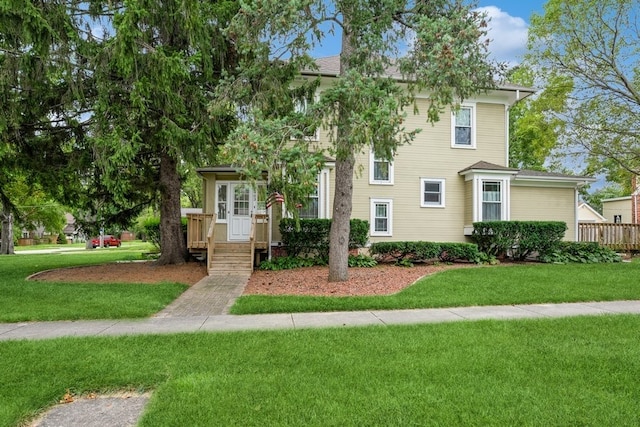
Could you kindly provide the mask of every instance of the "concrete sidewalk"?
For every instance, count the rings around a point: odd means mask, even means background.
[[[228,314],[204,316],[174,317],[159,317],[136,320],[111,320],[32,322],[0,324],[0,340],[45,339],[69,336],[113,336],[143,334],[162,334],[194,332],[289,329],[361,326],[377,325],[381,326],[390,325],[466,321],[489,319],[554,318],[558,317],[613,314],[640,314],[640,301],[614,301],[606,302],[514,305],[508,306],[484,306],[448,308],[403,310],[307,313],[249,315],[236,316]]]

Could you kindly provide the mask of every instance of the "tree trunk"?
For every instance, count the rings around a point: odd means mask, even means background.
[[[160,162],[160,236],[161,254],[157,262],[162,265],[169,264],[182,264],[187,260],[188,254],[185,240],[181,224],[181,216],[180,193],[181,185],[180,178],[177,167],[177,161],[169,154],[162,152]]]
[[[337,128],[336,150],[338,154],[336,160],[336,177],[332,219],[330,233],[329,262],[328,282],[348,281],[348,266],[350,223],[352,210],[353,180],[355,157],[350,141],[350,129],[346,127],[347,120],[339,118],[338,122],[342,125]],[[340,74],[345,75],[349,68],[350,56],[353,52],[352,37],[349,28],[348,14],[345,13],[343,20],[342,49],[340,57]],[[348,114],[346,106],[342,105],[337,114]]]
[[[13,216],[11,212],[5,209],[0,216],[2,219],[2,224],[0,236],[1,240],[0,247],[0,254],[14,254],[13,231]]]
[[[344,281],[348,280],[348,266],[350,223],[352,208],[353,184],[353,176],[355,160],[352,153],[348,159],[336,160],[336,180],[334,196],[333,212],[330,233],[329,264],[329,272],[328,281],[333,282]]]

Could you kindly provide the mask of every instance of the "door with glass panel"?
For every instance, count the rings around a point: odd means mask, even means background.
[[[228,240],[239,241],[247,241],[250,237],[252,214],[255,210],[256,200],[255,193],[250,185],[242,183],[232,183],[230,186],[230,199],[228,225]]]

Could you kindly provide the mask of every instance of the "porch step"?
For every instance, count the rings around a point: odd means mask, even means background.
[[[213,256],[209,264],[209,274],[251,273],[253,270],[253,264],[251,256],[251,246],[247,243],[215,243]]]

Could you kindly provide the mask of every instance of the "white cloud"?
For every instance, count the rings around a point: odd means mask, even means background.
[[[492,55],[493,59],[515,65],[521,61],[526,49],[528,30],[528,26],[525,20],[519,17],[514,17],[494,6],[479,7],[478,11],[485,12],[490,19],[489,23],[488,36],[491,41],[489,48]]]

